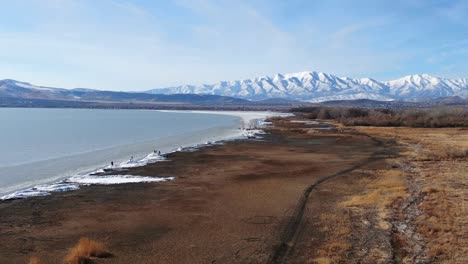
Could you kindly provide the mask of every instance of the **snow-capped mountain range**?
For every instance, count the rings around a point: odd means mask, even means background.
[[[212,100],[231,101],[248,99],[253,101],[276,98],[314,102],[337,100],[371,99],[380,101],[391,100],[413,101],[453,96],[468,98],[468,79],[448,79],[433,77],[427,74],[406,76],[396,80],[383,82],[368,78],[356,79],[339,77],[329,74],[318,72],[303,72],[282,75],[278,74],[272,77],[262,77],[239,81],[222,81],[212,85],[186,85],[174,87],[155,89],[144,92],[127,92],[105,91],[79,88],[75,89],[68,89],[39,86],[10,79],[0,80],[0,98],[17,98],[80,101],[112,100],[129,101],[159,101],[168,99],[163,97],[170,94],[178,95],[178,101],[181,97],[184,101],[197,100]]]
[[[314,102],[334,100],[372,99],[377,100],[411,100],[426,99],[450,96],[468,97],[468,79],[447,79],[431,76],[427,74],[406,76],[396,80],[384,82],[369,78],[356,79],[336,76],[331,74],[313,71],[287,74],[277,74],[272,77],[268,76],[238,81],[222,81],[212,85],[185,85],[174,87],[154,89],[146,92],[157,94],[206,94],[227,96],[253,100],[259,100],[271,98],[282,98]]]
[[[128,104],[126,107],[132,107],[131,103],[137,106],[142,104],[167,102],[168,103],[174,102],[184,104],[227,105],[237,104],[241,105],[252,102],[244,99],[213,95],[180,94],[172,95],[153,94],[140,92],[128,92],[106,91],[97,90],[82,88],[68,89],[39,86],[24,82],[8,79],[0,80],[0,108],[2,105],[25,106],[38,105],[48,107],[52,106],[83,107],[89,106],[89,104],[74,104],[69,102],[83,102],[105,104],[111,103]]]

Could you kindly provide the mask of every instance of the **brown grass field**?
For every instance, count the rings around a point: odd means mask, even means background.
[[[409,202],[416,202],[414,219],[415,231],[421,235],[421,239],[425,241],[428,260],[443,263],[468,263],[468,176],[468,130],[464,128],[391,128],[357,127],[358,131],[385,138],[391,138],[401,145],[402,150],[401,155],[396,162],[400,172],[404,174]],[[382,189],[389,190],[384,180],[379,180],[377,184],[382,185]],[[401,213],[410,214],[414,212],[409,210]],[[391,191],[392,195],[396,195],[399,191]]]
[[[387,263],[391,262],[402,263],[468,263],[468,129],[464,128],[423,128],[355,126],[350,127],[331,121],[341,133],[361,133],[380,139],[399,149],[398,155],[381,160],[386,164],[378,169],[374,167],[356,170],[351,173],[367,175],[367,177],[355,177],[352,184],[361,188],[349,195],[344,194],[342,200],[331,214],[321,214],[322,224],[319,228],[327,235],[326,239],[314,250],[320,254],[311,261],[318,263],[342,263],[345,256],[356,247],[353,243],[359,243],[359,238],[352,239],[356,230],[366,229],[361,226],[353,226],[353,218],[358,218],[363,224],[376,227],[390,239],[388,246],[394,248],[394,252],[389,252],[376,246],[367,247],[372,241],[366,241],[364,246],[357,246],[362,250],[366,251],[361,260],[367,263]],[[286,120],[277,119],[276,122],[300,133],[317,133],[317,131],[303,128],[297,123],[285,124]]]

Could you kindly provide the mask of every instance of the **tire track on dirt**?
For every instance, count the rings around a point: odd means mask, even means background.
[[[289,254],[292,252],[295,246],[295,241],[300,229],[301,224],[303,221],[305,210],[309,197],[313,190],[317,188],[321,184],[331,179],[347,174],[368,164],[387,157],[378,157],[382,149],[378,149],[372,153],[369,158],[347,169],[343,170],[331,175],[325,176],[314,182],[305,189],[294,210],[292,215],[281,233],[279,242],[275,247],[267,262],[269,264],[285,263]],[[375,147],[379,148],[383,146],[383,142],[368,135],[357,133],[352,133],[362,136],[366,136],[376,143]]]

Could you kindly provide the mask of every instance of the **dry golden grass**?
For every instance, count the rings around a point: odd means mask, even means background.
[[[321,257],[313,259],[311,263],[318,264],[329,264],[334,263],[332,259],[325,257]]]
[[[376,211],[377,227],[383,230],[388,230],[392,227],[389,221],[389,217],[391,210],[391,205],[398,199],[404,199],[408,196],[406,183],[404,174],[400,170],[394,169],[386,170],[365,171],[365,173],[372,173],[375,177],[371,179],[364,178],[359,181],[366,186],[364,194],[355,195],[346,197],[341,206],[350,208],[354,207],[371,208]],[[386,161],[389,165],[398,162],[392,159]]]
[[[406,155],[418,160],[432,160],[436,161],[441,160],[468,159],[468,129],[464,128],[418,128],[396,127],[355,127],[356,130],[380,137],[384,137],[389,139],[393,139],[407,146],[409,151],[405,153]]]
[[[361,195],[354,196],[350,197],[341,204],[346,207],[359,206],[375,206],[383,212],[394,201],[399,198],[403,198],[408,195],[403,173],[398,170],[380,170],[376,171],[369,171],[369,173],[375,173],[377,178],[367,183],[367,192]]]
[[[322,223],[320,227],[320,231],[324,234],[326,234],[324,243],[321,243],[319,247],[315,248],[314,249],[316,257],[309,262],[311,263],[322,264],[333,263],[337,263],[341,260],[343,255],[351,246],[348,240],[342,238],[348,237],[352,231],[349,220],[345,215],[335,212],[328,213],[322,213],[320,216],[320,222]]]
[[[448,146],[440,145],[438,146],[433,146],[432,149],[426,151],[422,157],[423,159],[430,160],[450,160],[467,158],[468,156],[468,147],[462,146]]]
[[[41,263],[38,257],[32,256],[29,260],[28,264],[39,264]]]
[[[112,256],[108,251],[103,243],[97,242],[88,238],[81,238],[77,244],[72,248],[69,251],[65,259],[65,263],[70,264],[80,264],[85,260],[91,257],[104,258]]]
[[[380,127],[355,127],[358,131],[382,138],[394,139],[403,147],[402,158],[412,166],[416,182],[421,191],[422,202],[418,205],[422,213],[416,220],[417,231],[423,236],[427,247],[426,253],[431,259],[440,263],[468,263],[468,238],[466,234],[466,226],[468,226],[468,205],[466,199],[468,195],[468,145],[468,130],[464,128],[402,128]],[[369,192],[369,197],[378,196]],[[359,204],[359,200],[349,202]]]
[[[420,173],[426,183],[426,187],[423,190],[424,199],[419,208],[424,212],[417,220],[420,233],[427,238],[429,249],[428,253],[431,257],[435,257],[445,259],[447,264],[452,262],[450,261],[458,260],[463,256],[468,262],[468,240],[466,236],[466,227],[468,223],[468,216],[466,198],[468,194],[466,187],[468,179],[468,166],[458,161],[443,161],[438,163],[430,162],[424,162],[424,166],[421,166]]]

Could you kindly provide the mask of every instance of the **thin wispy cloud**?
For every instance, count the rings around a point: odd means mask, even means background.
[[[197,84],[299,71],[318,70],[344,76],[390,79],[404,75],[424,72],[445,77],[466,77],[468,70],[467,60],[468,10],[466,1],[397,1],[393,2],[365,1],[332,1],[323,2],[295,0],[291,1],[241,0],[237,1],[209,0],[174,0],[170,1],[130,0],[21,0],[2,3],[3,10],[9,10],[0,17],[0,78],[13,78],[38,84],[62,87],[85,87],[118,90],[140,90],[189,83]]]

